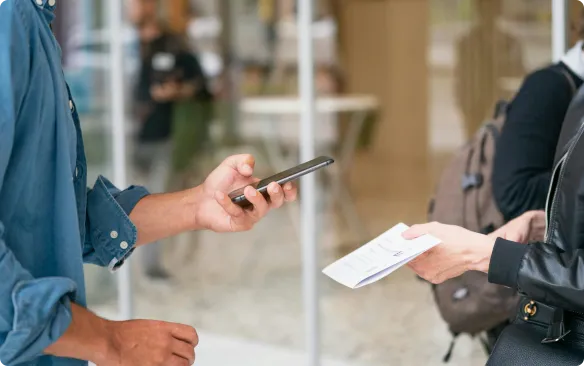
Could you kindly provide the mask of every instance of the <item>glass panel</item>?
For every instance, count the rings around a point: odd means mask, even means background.
[[[315,121],[317,152],[337,158],[337,163],[318,177],[318,243],[322,268],[402,220],[408,224],[426,221],[426,207],[438,174],[456,149],[491,115],[497,99],[512,97],[526,73],[551,62],[550,7],[549,0],[431,0],[385,1],[319,0],[314,29],[317,93],[326,101]],[[256,176],[263,178],[298,164],[299,124],[296,9],[294,0],[165,0],[154,9],[136,8],[148,0],[128,0],[125,37],[125,84],[127,88],[129,182],[147,185],[153,192],[184,189],[199,184],[215,166],[230,154],[251,153],[256,157]],[[238,234],[188,233],[139,250],[134,254],[135,316],[185,323],[197,327],[202,339],[198,362],[205,365],[257,366],[260,359],[267,365],[303,365],[304,333],[298,203],[269,214],[253,231]],[[405,270],[359,291],[348,290],[321,276],[323,327],[322,352],[331,365],[412,365],[439,364],[451,340],[435,308],[429,286]],[[112,175],[107,36],[104,0],[60,0],[60,40],[63,47],[65,71],[82,117],[91,179],[98,174]],[[157,103],[152,102],[152,88],[171,79],[181,83],[181,70],[165,68],[167,55],[177,50],[195,55],[207,80],[197,85],[198,94],[187,102]],[[115,278],[105,270],[87,267],[88,298],[93,309],[107,317],[117,317]],[[463,336],[457,345],[451,365],[484,364],[485,356],[479,343]],[[169,29],[180,28],[180,24],[188,24],[177,49],[156,41]],[[145,67],[157,77],[140,78]]]
[[[551,61],[551,11],[550,2],[546,0],[532,2],[518,1],[511,2],[474,0],[432,1],[431,43],[429,48],[430,76],[430,125],[431,147],[434,152],[434,169],[437,174],[448,159],[451,153],[478,130],[485,120],[493,115],[496,102],[501,99],[510,100],[520,86],[524,76],[538,68],[548,65]]]
[[[54,25],[63,53],[63,66],[66,79],[71,89],[81,121],[88,164],[88,183],[91,187],[99,174],[111,177],[112,173],[111,122],[109,102],[110,89],[109,77],[109,43],[105,16],[105,1],[91,0],[81,1],[67,0],[59,0],[57,19]],[[106,269],[86,265],[86,279],[88,303],[92,306],[108,303],[116,304],[115,277]]]

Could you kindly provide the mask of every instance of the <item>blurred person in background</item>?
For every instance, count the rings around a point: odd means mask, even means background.
[[[170,32],[160,21],[158,7],[160,3],[156,0],[131,0],[129,4],[129,17],[138,29],[140,40],[140,68],[135,93],[135,113],[139,127],[134,155],[136,168],[146,180],[149,190],[153,192],[165,192],[171,177],[177,188],[182,189],[186,186],[184,180],[188,169],[195,166],[192,161],[208,138],[207,128],[211,117],[210,111],[212,98],[207,86],[207,81],[198,60],[192,53],[184,36]],[[162,265],[162,243],[148,245],[142,252],[145,275],[152,279],[167,279],[169,275]]]
[[[568,108],[578,88],[584,83],[584,59],[583,50],[584,42],[580,41],[557,63],[536,71],[528,75],[510,106],[497,145],[492,178],[493,195],[500,210],[506,221],[516,218],[529,210],[544,210],[550,183],[557,143]],[[584,14],[583,12],[579,34],[584,39]]]
[[[265,88],[269,78],[275,66],[276,60],[277,43],[278,41],[277,27],[279,11],[279,5],[280,1],[276,0],[258,0],[258,15],[264,29],[264,35],[268,53],[268,66],[266,72],[264,73],[263,86]]]
[[[475,12],[478,18],[478,23],[472,27],[470,31],[459,40],[456,46],[457,54],[455,72],[455,87],[456,99],[464,121],[467,138],[471,138],[479,129],[487,118],[492,117],[492,110],[497,101],[511,97],[505,87],[504,79],[521,77],[525,74],[521,45],[513,36],[500,29],[497,23],[502,12],[502,0],[474,0]]]
[[[244,210],[233,204],[227,195],[231,191],[259,180],[253,178],[254,158],[249,155],[232,156],[219,165],[199,186],[171,194],[150,194],[145,188],[133,186],[121,191],[100,175],[92,189],[87,189],[87,167],[79,118],[74,101],[64,80],[59,48],[50,28],[57,0],[6,0],[0,6],[0,203],[0,362],[6,365],[57,366],[87,365],[86,359],[98,365],[119,366],[185,366],[193,363],[198,339],[195,329],[189,326],[148,320],[111,321],[100,318],[86,309],[83,262],[117,270],[136,248],[185,231],[210,230],[217,232],[238,232],[250,229],[272,209],[296,198],[296,190],[291,184],[281,187],[274,183],[269,186],[269,201],[251,187],[246,188],[245,195],[253,205],[253,210]],[[166,87],[157,93],[173,93]]]

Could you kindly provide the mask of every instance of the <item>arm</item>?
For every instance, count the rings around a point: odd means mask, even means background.
[[[142,187],[132,186],[123,191],[121,191],[105,178],[100,176],[95,183],[93,188],[88,190],[87,196],[86,229],[84,248],[84,262],[106,267],[113,271],[119,268],[132,253],[137,240],[138,230],[129,216],[140,200],[149,195],[148,191]]]
[[[183,84],[182,98],[186,99],[194,97],[198,100],[207,101],[211,100],[211,93],[210,93],[207,85],[208,81],[198,58],[194,55],[190,53],[185,53],[180,56],[181,62],[185,71],[185,81]]]
[[[584,298],[582,294],[584,287],[584,250],[580,249],[573,252],[565,252],[557,247],[540,242],[524,245],[502,239],[497,239],[488,265],[489,282],[514,288],[534,300],[566,309],[581,312],[584,307]]]
[[[534,300],[565,309],[580,312],[584,309],[584,250],[580,249],[568,253],[553,245],[537,242],[528,245],[493,237],[498,235],[519,240],[528,240],[533,237],[540,236],[545,217],[541,212],[528,212],[505,226],[492,235],[487,236],[473,232],[457,226],[432,223],[414,226],[403,234],[406,239],[413,239],[425,234],[429,234],[441,240],[442,244],[433,248],[412,261],[409,265],[418,275],[433,283],[441,283],[471,270],[488,273],[489,282],[515,289]]]
[[[162,101],[166,100],[179,101],[195,98],[200,101],[208,101],[212,98],[207,86],[207,81],[198,59],[193,55],[187,52],[183,52],[177,55],[177,62],[184,72],[184,79],[179,82],[170,82],[164,85],[153,87],[152,93],[156,99]]]
[[[117,190],[107,179],[100,177],[88,197],[87,211],[89,232],[86,247],[86,259],[93,263],[108,266],[113,270],[117,269],[132,252],[136,246],[144,245],[186,231],[207,229],[219,232],[236,232],[249,230],[272,209],[282,206],[285,201],[295,201],[297,193],[296,189],[290,182],[281,187],[275,181],[268,185],[269,200],[265,198],[249,185],[260,181],[253,177],[254,158],[250,155],[243,154],[230,157],[217,167],[200,186],[179,192],[153,195],[148,195],[144,188],[132,187],[124,191]],[[231,202],[228,193],[245,186],[245,196],[254,208],[245,210]]]
[[[54,343],[45,349],[45,353],[53,356],[73,358],[90,361],[99,364],[103,362],[111,352],[112,345],[108,338],[112,335],[107,333],[107,321],[97,316],[85,309],[75,304],[71,304],[71,314],[72,320],[70,325],[58,341]]]
[[[19,244],[7,240],[2,221],[0,224],[0,362],[8,365],[25,363],[41,355],[43,350],[63,334],[71,322],[71,301],[75,299],[76,285],[71,279],[61,277],[45,278],[34,278],[30,272],[21,265],[10,248]],[[30,57],[29,33],[23,23],[29,18],[38,14],[31,14],[28,2],[16,1],[6,1],[0,9],[0,192],[6,178],[6,174],[13,148],[17,112],[30,82],[29,72],[26,66]]]
[[[540,210],[544,208],[550,181],[556,147],[563,121],[571,99],[571,91],[567,80],[559,73],[549,69],[545,69],[528,76],[512,104],[497,145],[492,177],[493,193],[498,206],[506,220],[511,220],[530,210]]]

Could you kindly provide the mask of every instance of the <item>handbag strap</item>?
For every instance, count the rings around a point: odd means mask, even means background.
[[[546,344],[559,342],[567,336],[572,330],[566,330],[565,325],[564,316],[565,318],[565,311],[559,308],[555,308],[553,314],[553,315],[548,328],[546,338],[542,339],[542,344]]]
[[[563,309],[556,307],[552,307],[529,299],[527,302],[521,302],[520,311],[521,312],[520,317],[527,323],[547,324],[547,332],[545,337],[541,341],[542,344],[547,344],[556,343],[564,339],[572,331],[566,329],[565,322],[565,312]]]

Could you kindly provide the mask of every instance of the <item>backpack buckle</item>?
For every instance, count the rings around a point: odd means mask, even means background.
[[[476,188],[481,187],[484,181],[483,175],[479,173],[475,174],[465,174],[462,179],[462,189],[465,191],[472,188]]]

